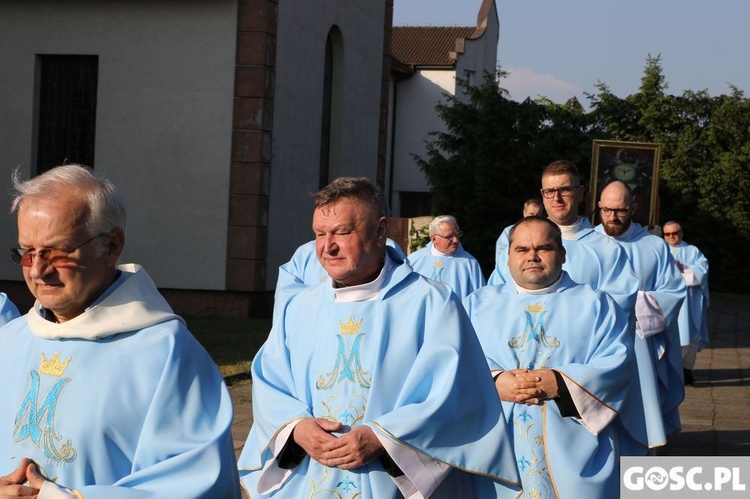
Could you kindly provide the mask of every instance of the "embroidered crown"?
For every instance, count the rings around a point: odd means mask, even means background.
[[[42,352],[40,367],[40,373],[52,376],[59,377],[63,374],[71,360],[71,356],[64,362],[60,362],[59,357],[59,353],[55,352],[54,356],[48,361]]]
[[[535,303],[533,304],[528,306],[527,309],[529,312],[536,313],[542,312],[544,309],[544,304]]]
[[[356,324],[350,317],[346,323],[339,321],[340,325],[340,332],[343,334],[357,334],[364,319],[360,319]]]

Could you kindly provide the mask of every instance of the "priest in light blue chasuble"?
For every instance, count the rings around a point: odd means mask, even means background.
[[[708,273],[709,269],[708,260],[697,247],[686,243],[683,239],[683,231],[681,225],[675,221],[669,221],[663,225],[663,236],[668,245],[677,266],[685,281],[687,288],[687,297],[681,309],[678,320],[682,350],[683,368],[686,385],[693,385],[692,371],[695,365],[697,352],[704,348],[709,341],[706,319],[709,302]]]
[[[621,181],[614,181],[603,188],[598,206],[602,222],[595,230],[617,242],[625,251],[639,280],[639,290],[636,305],[636,337],[634,343],[648,434],[649,447],[654,448],[667,445],[667,435],[681,429],[678,407],[685,395],[683,377],[682,356],[678,326],[678,316],[686,294],[686,288],[667,246],[661,238],[650,233],[632,219],[637,207],[629,187]]]
[[[14,176],[15,197],[11,208],[17,213],[18,245],[10,253],[36,300],[31,310],[0,328],[0,395],[0,497],[37,497],[41,499],[132,499],[165,498],[240,499],[241,492],[231,432],[233,412],[230,395],[213,360],[166,302],[142,266],[117,263],[125,242],[126,211],[115,186],[81,165],[58,166],[25,182]]]
[[[241,483],[251,497],[297,498],[328,497],[340,499],[516,497],[521,487],[501,403],[497,397],[482,349],[460,301],[448,286],[420,276],[386,244],[388,226],[387,205],[381,191],[365,178],[338,178],[316,194],[313,220],[316,254],[331,279],[299,291],[283,303],[275,317],[271,333],[252,363],[254,422],[238,463]]]
[[[460,242],[461,232],[455,218],[449,215],[441,215],[433,219],[429,226],[430,242],[423,248],[409,255],[407,261],[413,270],[426,277],[448,285],[461,300],[473,291],[485,285],[485,280],[480,266],[477,260],[463,248]]]
[[[611,498],[619,496],[620,457],[625,449],[639,448],[644,452],[645,429],[637,406],[624,413],[627,404],[639,404],[638,385],[631,382],[636,374],[632,340],[627,315],[610,296],[587,285],[574,282],[562,269],[566,256],[558,226],[544,217],[527,217],[511,229],[508,265],[512,280],[499,286],[487,286],[470,295],[464,305],[479,338],[495,381],[497,396],[501,399],[509,431],[513,434],[516,463],[522,482],[522,498],[536,499],[559,498]]]

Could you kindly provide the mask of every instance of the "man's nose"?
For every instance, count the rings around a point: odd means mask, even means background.
[[[34,279],[39,278],[49,273],[53,268],[45,259],[41,258],[39,254],[31,256],[32,261],[29,270],[29,276]]]
[[[326,235],[324,241],[324,252],[330,254],[333,250],[334,252],[337,245],[336,246],[336,241],[334,236],[332,235]]]

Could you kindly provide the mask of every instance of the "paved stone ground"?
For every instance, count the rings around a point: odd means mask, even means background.
[[[709,347],[698,353],[696,367],[694,371],[695,383],[693,387],[686,387],[686,398],[679,408],[683,430],[673,435],[669,444],[660,455],[688,456],[750,456],[750,296],[727,295],[713,294],[711,298],[708,322],[710,341]]]
[[[694,386],[686,388],[686,397],[680,408],[683,430],[671,436],[669,444],[658,455],[704,456],[715,455],[750,456],[750,296],[727,295],[714,293],[711,297],[708,325],[711,342],[709,347],[698,353],[697,362],[694,372],[695,382]],[[230,390],[235,408],[233,435],[238,456],[244,445],[252,420],[250,379],[231,380]]]

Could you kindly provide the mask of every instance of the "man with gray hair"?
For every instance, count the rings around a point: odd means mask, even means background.
[[[455,217],[448,215],[442,215],[434,218],[429,225],[430,242],[423,248],[409,255],[407,261],[415,271],[426,277],[448,285],[461,300],[486,283],[478,261],[470,254],[464,250],[460,242],[461,232]]]
[[[516,497],[518,475],[500,404],[481,347],[458,298],[447,287],[418,275],[387,246],[388,227],[387,206],[381,191],[366,178],[338,178],[316,194],[312,222],[317,257],[331,279],[294,293],[276,315],[269,337],[252,362],[253,425],[239,460],[240,479],[251,497],[297,498],[314,496],[391,499],[399,498]]]
[[[111,499],[159,497],[240,498],[240,492],[231,433],[233,411],[230,396],[213,361],[166,302],[144,269],[134,264],[117,265],[125,242],[126,213],[123,201],[111,182],[96,177],[91,170],[78,165],[59,166],[25,182],[14,176],[15,197],[12,204],[18,223],[18,247],[11,250],[11,258],[20,266],[27,286],[36,299],[33,309],[0,330],[1,426],[7,430],[0,439],[0,470],[9,474],[0,478],[0,497],[15,497]]]

